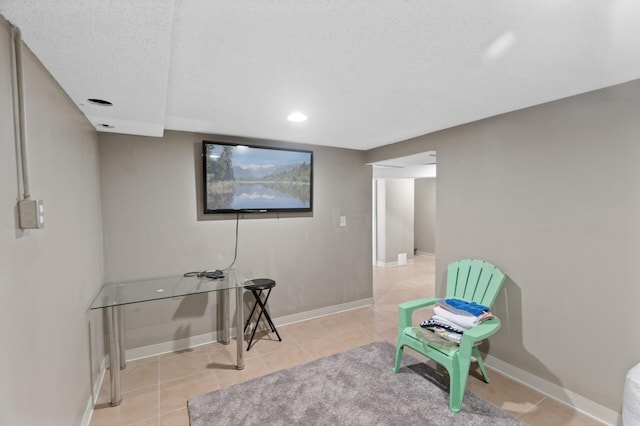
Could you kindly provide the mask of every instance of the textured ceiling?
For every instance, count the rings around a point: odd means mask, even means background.
[[[362,149],[373,148],[494,115],[640,78],[640,1],[636,0],[458,0],[260,0],[232,1],[210,0],[0,0],[0,13],[22,30],[22,38],[93,124],[101,131],[159,136],[167,129],[254,137]],[[293,110],[303,110],[310,118],[304,123],[289,123],[285,117]],[[102,98],[114,103],[110,108],[87,104],[87,98]]]

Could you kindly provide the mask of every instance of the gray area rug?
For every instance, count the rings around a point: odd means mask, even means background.
[[[404,424],[431,425],[520,425],[524,424],[492,404],[469,391],[466,392],[461,412],[455,414],[449,411],[448,376],[442,374],[406,354],[399,374],[393,374],[395,346],[387,342],[376,342],[361,347],[277,372],[253,380],[191,398],[187,403],[191,426],[218,425],[400,425]]]

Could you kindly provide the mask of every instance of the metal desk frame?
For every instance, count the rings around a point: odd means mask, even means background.
[[[230,290],[235,289],[236,293],[237,369],[244,370],[243,331],[243,287],[252,283],[250,280],[240,279],[236,271],[232,270],[224,270],[225,278],[214,280],[204,277],[192,276],[186,277],[182,276],[116,283],[104,284],[89,309],[105,309],[107,318],[107,330],[109,347],[111,405],[116,406],[120,404],[122,399],[120,385],[120,370],[126,367],[124,344],[124,306],[130,304],[221,291],[223,295],[221,304],[222,330],[221,343],[228,344],[230,340],[230,323],[229,306]]]

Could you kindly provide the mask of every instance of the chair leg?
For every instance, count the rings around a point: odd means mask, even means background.
[[[268,315],[268,311],[265,311],[265,317],[267,320],[270,326],[272,331],[276,334],[280,342],[282,340],[269,314]]]
[[[400,338],[399,338],[397,343],[396,352],[396,356],[395,360],[394,369],[393,368],[394,373],[398,373],[400,369],[401,360],[402,360],[404,344],[402,343]]]
[[[490,383],[490,380],[485,368],[481,354],[478,348],[474,347],[472,350],[472,355],[476,360],[481,371],[483,378],[486,383]]]
[[[459,412],[461,408],[466,388],[470,365],[470,357],[463,358],[458,356],[453,361],[453,366],[450,372],[449,370],[450,380],[450,410],[453,412]]]
[[[450,411],[458,413],[461,409],[462,399],[460,395],[460,390],[458,385],[459,381],[459,373],[458,368],[454,365],[452,369],[449,371],[450,383],[449,389],[450,395],[450,400],[449,407]]]
[[[256,301],[255,301],[250,314],[247,319],[246,323],[245,324],[244,331],[245,333],[250,323],[252,317],[258,304],[256,299]],[[255,294],[254,295],[255,297]]]
[[[248,321],[249,321],[256,307],[256,306],[260,306],[260,311],[258,317],[256,321],[256,325],[253,330],[248,344],[247,351],[249,351],[253,342],[254,337],[259,323],[261,319],[263,314],[264,314],[270,328],[277,336],[279,341],[282,341],[281,337],[278,332],[266,308],[266,304],[271,293],[271,289],[269,289],[263,302],[261,298],[262,290],[257,291],[251,290],[256,300],[254,307]],[[248,324],[248,322],[245,326],[245,331]]]
[[[266,304],[268,300],[271,290],[271,288],[267,293],[264,302],[260,299],[256,302],[260,305],[261,309],[261,315],[263,312],[266,320],[267,320],[268,324],[273,332],[277,335],[279,341],[283,341],[282,340],[269,314],[266,308]],[[259,323],[259,318],[258,321]]]
[[[256,307],[261,299],[260,298],[262,291],[257,292],[254,290],[252,290],[255,300],[254,307],[252,310],[251,314],[248,319],[247,323],[245,326],[245,331],[252,317]],[[258,316],[255,327],[253,328],[249,342],[247,347],[247,351],[249,351],[251,347],[260,319],[262,315],[262,311],[261,311]]]

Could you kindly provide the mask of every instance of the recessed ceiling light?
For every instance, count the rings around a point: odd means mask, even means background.
[[[90,98],[86,100],[92,104],[102,106],[113,106],[112,102],[106,100],[95,98]]]
[[[302,122],[306,121],[308,117],[303,113],[301,112],[292,112],[292,113],[288,115],[287,119],[290,121],[295,122]]]

